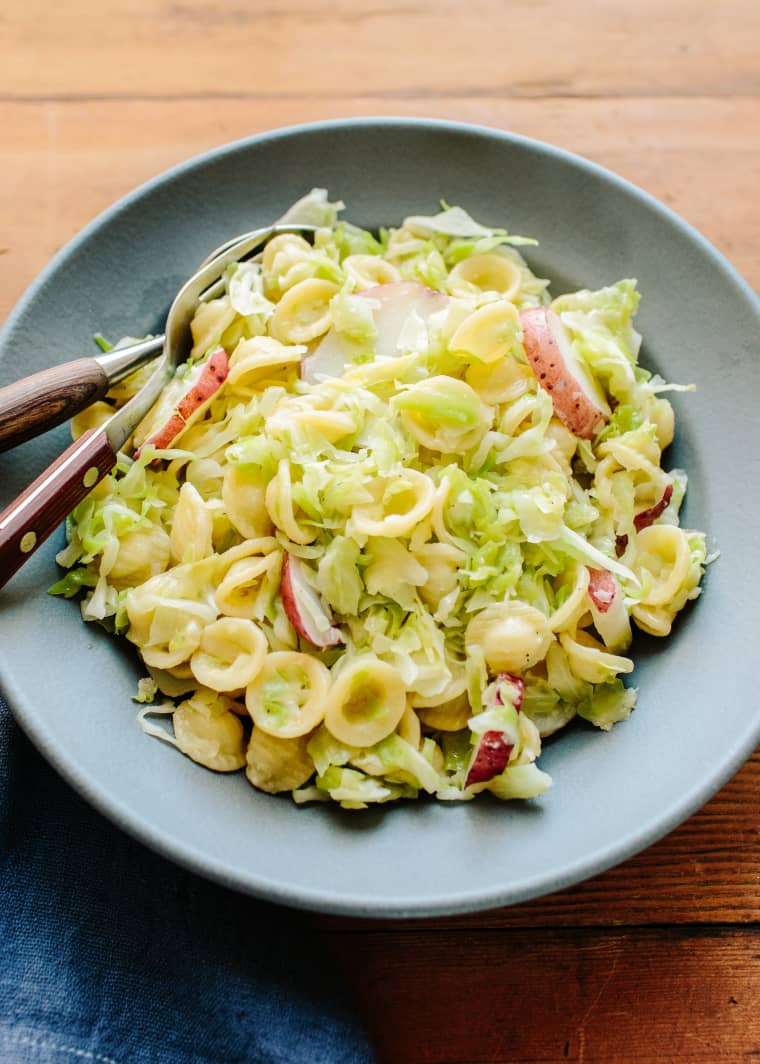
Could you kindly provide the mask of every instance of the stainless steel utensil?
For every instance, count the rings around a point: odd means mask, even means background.
[[[191,347],[190,321],[199,303],[216,297],[223,289],[223,277],[228,266],[249,257],[272,237],[280,233],[311,233],[315,226],[286,224],[275,225],[250,232],[236,239],[204,266],[181,288],[170,309],[167,319],[162,355],[151,377],[135,396],[100,428],[87,430],[0,515],[0,588],[4,585],[67,515],[114,466],[118,452],[153,405],[179,365],[186,359]],[[113,352],[109,367],[112,373],[120,373],[125,366],[135,367],[126,349]]]
[[[100,355],[73,360],[29,376],[0,389],[0,453],[58,425],[105,395],[109,388],[161,353],[164,346],[164,335],[159,335]],[[261,232],[257,230],[228,239],[205,258],[197,271],[184,287],[192,286],[204,269]],[[203,295],[204,300],[213,298],[223,290],[223,281],[220,277]],[[305,230],[307,226],[278,226],[278,231]]]

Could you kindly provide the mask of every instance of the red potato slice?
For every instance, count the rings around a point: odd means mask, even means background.
[[[332,327],[312,352],[301,359],[299,374],[301,379],[309,384],[315,384],[324,379],[341,377],[351,362],[351,358],[340,334]]]
[[[475,748],[465,781],[465,788],[473,784],[486,782],[495,776],[500,775],[506,768],[514,746],[503,732],[493,730],[482,733]],[[507,681],[512,687],[511,701],[515,709],[519,712],[522,703],[525,687],[522,679],[506,672],[498,675],[495,691],[495,701],[499,706],[504,704],[501,685]]]
[[[602,390],[586,367],[576,355],[563,324],[555,312],[545,307],[535,307],[520,312],[520,321],[523,333],[523,345],[531,368],[538,382],[551,396],[556,414],[565,426],[579,438],[592,439],[609,418],[610,409]]]
[[[589,568],[589,579],[588,592],[594,626],[601,637],[607,649],[615,651],[627,648],[631,641],[631,626],[621,587],[616,577],[609,570]]]
[[[373,287],[356,293],[357,297],[373,300],[376,304],[371,311],[377,332],[374,342],[375,358],[389,358],[398,355],[398,344],[405,326],[414,312],[423,321],[427,321],[431,315],[445,308],[449,298],[443,293],[430,289],[418,282],[401,281]],[[311,354],[302,360],[301,377],[310,384],[324,378],[341,376],[352,364],[353,353],[341,334],[333,326]]]
[[[670,484],[665,487],[662,496],[658,502],[651,507],[635,515],[634,520],[634,526],[637,532],[651,525],[661,515],[668,505],[672,497],[674,487]]]
[[[298,634],[314,646],[321,648],[338,645],[344,641],[339,629],[334,627],[317,594],[306,579],[302,561],[293,555],[285,553],[283,563],[281,582],[281,596],[286,615]]]
[[[198,413],[201,408],[219,389],[227,378],[229,371],[229,360],[226,352],[223,348],[219,348],[210,356],[196,385],[187,392],[178,405],[178,413],[187,422],[190,418]]]
[[[589,568],[590,575],[588,589],[589,596],[595,608],[601,613],[605,613],[609,610],[619,591],[619,586],[613,574],[606,570]]]
[[[377,301],[380,305],[373,314],[377,331],[375,346],[376,357],[394,357],[398,352],[398,343],[409,317],[416,312],[420,319],[425,322],[435,313],[444,309],[449,301],[445,294],[429,288],[422,283],[410,281],[401,281],[374,287],[359,293],[362,297]]]
[[[506,672],[498,673],[497,681],[499,685],[496,689],[496,703],[503,706],[504,702],[501,684],[508,683],[512,688],[510,699],[516,711],[520,711],[524,695],[525,688],[525,684],[522,678]]]
[[[227,354],[223,348],[218,348],[203,365],[197,380],[182,396],[168,420],[155,432],[145,440],[135,453],[135,458],[139,458],[142,448],[149,444],[159,449],[165,449],[172,445],[186,428],[200,417],[223,384],[229,374],[229,362]]]
[[[506,768],[514,745],[506,741],[504,733],[497,731],[487,731],[480,736],[465,782],[465,788],[477,783],[483,783],[502,773]]]

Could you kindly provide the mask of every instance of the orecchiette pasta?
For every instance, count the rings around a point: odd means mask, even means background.
[[[116,588],[121,589],[143,583],[167,569],[171,557],[170,538],[159,524],[149,523],[125,534],[119,540],[118,551],[108,573],[109,582]]]
[[[270,419],[267,426],[276,432],[277,428],[283,428],[294,427],[306,433],[312,433],[318,437],[331,443],[335,443],[356,431],[356,423],[350,414],[338,411],[320,410],[301,410],[294,411],[286,423],[281,422],[273,424],[274,419]]]
[[[272,521],[289,539],[298,544],[309,544],[317,537],[317,530],[302,526],[296,518],[294,508],[290,462],[283,458],[279,463],[277,472],[268,485],[265,494],[265,503],[267,511]]]
[[[411,693],[411,703],[415,709],[438,707],[449,703],[466,694],[467,684],[467,677],[464,662],[448,661],[450,679],[433,694]]]
[[[642,631],[657,637],[664,637],[670,634],[675,616],[675,613],[664,608],[636,605],[632,609],[631,614],[637,625]]]
[[[504,359],[511,353],[519,327],[518,312],[513,304],[505,300],[501,300],[480,307],[468,316],[452,336],[449,346],[454,351],[462,351],[472,356],[481,363],[488,364],[496,363]]]
[[[481,648],[486,663],[493,670],[520,674],[544,658],[552,639],[552,631],[547,617],[539,610],[518,600],[491,604],[475,616],[469,623],[466,630],[466,642],[468,647],[475,646]]]
[[[437,606],[443,597],[452,592],[458,585],[458,574],[465,562],[467,557],[464,551],[444,542],[430,542],[421,545],[412,553],[425,571],[425,578],[420,588],[421,596],[432,606]]]
[[[267,535],[273,530],[273,523],[266,506],[266,488],[259,470],[233,463],[227,466],[222,485],[222,501],[224,509],[230,520],[239,533],[247,538],[256,538]]]
[[[270,579],[275,574],[280,565],[281,557],[279,551],[273,550],[263,556],[250,556],[232,562],[215,592],[215,602],[220,613],[228,617],[262,620],[270,599],[269,587]]]
[[[225,331],[235,319],[236,313],[230,302],[229,297],[226,296],[220,299],[200,303],[191,323],[191,328],[193,340],[193,347],[191,351],[191,358],[196,359],[217,345]]]
[[[174,736],[180,749],[195,761],[215,771],[228,772],[236,771],[245,765],[244,739],[244,729],[237,715],[231,711],[229,699],[197,695],[178,705],[173,715]]]
[[[495,254],[471,255],[454,267],[449,274],[448,287],[450,292],[466,294],[474,288],[489,292],[496,292],[506,300],[511,300],[518,294],[522,278],[520,268],[508,258]]]
[[[379,477],[366,487],[372,496],[372,502],[355,507],[351,519],[351,525],[356,532],[364,536],[385,537],[401,537],[410,534],[412,530],[429,512],[433,504],[434,487],[429,478],[415,470],[407,469],[398,473],[396,477]]]
[[[635,447],[623,442],[622,439],[611,440],[601,446],[598,453],[603,457],[612,456],[620,467],[629,471],[643,473],[650,482],[657,484],[665,481],[665,475],[659,466],[659,448],[655,440],[648,440],[644,437],[644,441],[637,441],[639,446]],[[649,446],[641,445],[645,441]]]
[[[240,618],[221,618],[204,629],[199,642],[199,646],[190,659],[190,667],[198,682],[212,690],[222,692],[235,691],[246,687],[262,668],[267,652],[267,642],[262,632],[253,622]]]
[[[560,633],[559,640],[567,655],[570,668],[578,678],[592,684],[604,683],[620,673],[626,674],[633,670],[633,662],[628,658],[608,653],[603,646],[583,631],[578,631],[574,638],[567,632]]]
[[[406,690],[403,682],[395,669],[371,655],[360,655],[344,668],[333,681],[327,697],[325,720],[328,730],[340,741],[354,747],[370,747],[394,731],[398,725],[406,709]]]
[[[418,706],[416,711],[423,724],[434,731],[449,732],[459,732],[467,727],[471,714],[471,708],[465,691],[451,699],[434,706]]]
[[[142,656],[147,665],[165,669],[179,665],[188,660],[198,647],[205,625],[215,619],[216,609],[206,604],[187,599],[169,599],[162,602],[157,602],[129,596],[127,607],[130,626],[126,636],[138,645]]]
[[[288,739],[272,735],[259,728],[254,727],[249,741],[246,758],[246,776],[257,789],[273,794],[293,790],[303,785],[314,774],[314,764],[306,749],[307,737]]]
[[[230,358],[230,367],[227,381],[230,386],[251,386],[257,384],[278,370],[298,366],[307,349],[304,345],[287,346],[269,336],[258,336],[240,340]]]
[[[304,238],[296,234],[279,234],[266,243],[262,258],[262,265],[264,272],[266,294],[273,298],[280,295],[295,283],[309,276],[309,268],[313,255],[313,248]]]
[[[375,255],[355,254],[346,257],[343,263],[346,274],[359,290],[366,289],[379,285],[393,283],[399,281],[401,276],[397,268],[390,263]]]
[[[663,397],[656,397],[651,402],[647,411],[647,417],[655,426],[658,445],[661,451],[670,445],[674,439],[675,418],[673,408],[669,401]]]
[[[638,532],[636,539],[636,558],[634,569],[642,584],[643,591],[638,605],[650,607],[664,607],[673,601],[687,577],[690,565],[690,551],[687,538],[683,530],[673,525],[653,525]]]
[[[535,380],[529,367],[509,354],[498,360],[489,363],[473,362],[466,369],[465,380],[486,404],[505,404],[515,401],[527,392],[535,388]]]
[[[419,747],[422,736],[420,719],[412,706],[408,704],[399,722],[397,729],[399,736],[415,748]]]
[[[185,482],[180,490],[173,521],[170,538],[171,554],[176,562],[192,562],[209,556],[213,551],[212,535],[213,531],[212,516],[196,488],[191,483]]]
[[[272,735],[288,739],[309,734],[324,718],[330,675],[326,667],[313,657],[302,653],[282,651],[270,653],[255,680],[246,689],[246,705],[256,727]]]
[[[477,442],[489,428],[492,418],[492,410],[483,404],[476,393],[466,382],[454,378],[437,376],[414,385],[396,397],[395,404],[407,428],[423,447],[439,452],[466,451]]]
[[[285,344],[306,344],[329,330],[331,320],[330,301],[338,291],[338,287],[332,282],[312,278],[298,283],[288,290],[277,304],[271,320],[270,327],[273,337]]]

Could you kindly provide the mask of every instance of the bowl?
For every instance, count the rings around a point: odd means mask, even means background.
[[[760,433],[759,302],[746,283],[700,235],[649,195],[588,161],[541,143],[495,130],[427,120],[364,119],[321,123],[272,132],[213,150],[143,185],[100,216],[59,253],[18,304],[0,336],[0,384],[92,349],[92,333],[141,335],[159,330],[174,293],[209,249],[239,231],[267,223],[314,185],[346,200],[349,218],[367,227],[398,223],[405,215],[432,213],[441,199],[463,206],[481,221],[537,237],[540,246],[526,250],[533,271],[551,279],[553,293],[637,276],[643,300],[636,324],[644,336],[641,363],[669,380],[697,383],[696,394],[674,396],[678,432],[665,464],[688,469],[690,479],[682,524],[706,530],[721,556],[707,571],[702,599],[686,610],[665,642],[638,636],[634,646],[639,703],[631,719],[608,733],[577,725],[547,744],[540,763],[555,779],[549,794],[524,804],[482,799],[469,803],[406,802],[358,813],[322,806],[296,807],[289,797],[256,793],[240,774],[225,777],[205,770],[140,731],[132,698],[141,669],[128,647],[81,620],[76,604],[45,595],[57,572],[53,556],[65,540],[59,530],[0,594],[0,672],[4,693],[23,728],[58,771],[102,812],[150,847],[210,878],[272,901],[316,910],[376,916],[415,916],[451,913],[514,903],[573,884],[621,861],[661,837],[704,803],[748,757],[760,738],[755,669],[757,624],[754,577],[760,565]],[[5,504],[66,446],[63,427],[2,457],[1,503]]]

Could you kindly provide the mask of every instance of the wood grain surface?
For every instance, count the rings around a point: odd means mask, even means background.
[[[760,290],[760,15],[758,0],[730,0],[707,6],[696,0],[475,0],[466,5],[450,0],[297,0],[218,4],[203,0],[72,0],[55,8],[48,0],[6,0],[0,17],[0,317],[4,317],[47,259],[86,222],[135,185],[207,148],[269,128],[322,118],[376,114],[421,115],[475,122],[523,133],[583,154],[648,190],[697,226]],[[760,848],[760,755],[756,755],[701,812],[646,852],[579,887],[510,909],[444,920],[383,923],[311,916],[307,921],[342,963],[383,1063],[579,1062],[605,1064],[724,1064],[760,1057]]]

